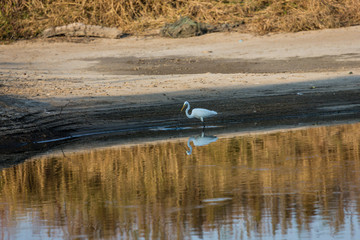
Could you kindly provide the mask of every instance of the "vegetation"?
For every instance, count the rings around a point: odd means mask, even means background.
[[[12,40],[35,37],[47,27],[64,25],[76,22],[81,22],[85,24],[99,25],[119,28],[130,34],[141,34],[150,30],[160,28],[166,22],[173,22],[181,16],[188,16],[198,21],[214,25],[228,24],[237,30],[262,34],[270,32],[277,32],[281,31],[290,32],[316,29],[333,28],[360,24],[360,0],[354,0],[181,0],[177,1],[173,0],[32,0],[28,1],[22,0],[1,0],[0,9],[0,40]]]

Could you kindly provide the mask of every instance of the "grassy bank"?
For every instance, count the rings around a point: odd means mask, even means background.
[[[12,40],[35,37],[47,27],[64,25],[75,22],[119,28],[130,34],[140,34],[147,30],[159,28],[166,22],[172,22],[180,16],[190,16],[195,20],[215,25],[225,24],[239,26],[238,30],[262,34],[270,32],[293,32],[297,31],[340,27],[360,24],[360,0],[190,0],[186,1],[162,0],[32,0],[28,1],[22,0],[1,0],[0,9],[0,40]]]

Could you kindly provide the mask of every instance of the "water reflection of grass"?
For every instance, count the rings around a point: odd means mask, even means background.
[[[201,234],[240,219],[244,220],[245,231],[249,235],[256,233],[262,235],[273,234],[278,227],[285,232],[290,228],[294,228],[294,218],[298,229],[310,229],[314,216],[319,215],[336,232],[342,228],[347,211],[355,211],[358,215],[360,204],[358,200],[360,181],[359,145],[360,141],[359,124],[313,128],[302,130],[236,137],[221,139],[207,146],[194,149],[193,155],[187,157],[184,150],[186,143],[169,143],[141,145],[123,148],[111,148],[67,155],[66,158],[54,157],[44,157],[40,160],[30,161],[1,172],[0,197],[2,203],[0,207],[2,228],[7,224],[14,224],[13,218],[18,210],[25,214],[31,209],[39,214],[37,221],[46,220],[48,225],[61,226],[65,232],[71,235],[83,234],[96,237],[126,236],[135,238],[139,234],[149,238],[168,238],[175,235],[179,239],[194,233]],[[214,203],[206,202],[206,199],[216,199],[224,197],[228,200]]]

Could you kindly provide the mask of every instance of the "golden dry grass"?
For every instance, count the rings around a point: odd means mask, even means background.
[[[177,1],[169,0],[47,0],[1,0],[0,9],[0,40],[11,40],[34,37],[47,27],[64,25],[75,22],[119,28],[130,34],[140,34],[148,30],[160,28],[166,22],[171,22],[182,16],[189,16],[195,20],[215,25],[226,23],[236,25],[241,24],[241,31],[251,32],[260,34],[283,31],[287,32],[348,26],[360,24],[360,0],[225,0],[183,0]]]

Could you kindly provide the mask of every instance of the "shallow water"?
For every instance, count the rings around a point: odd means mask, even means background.
[[[360,239],[360,124],[344,125],[316,127],[307,129],[227,136],[214,136],[203,134],[189,138],[128,146],[117,146],[85,151],[46,155],[31,159],[22,164],[0,171],[0,217],[1,239],[60,239],[64,238],[129,239]]]

